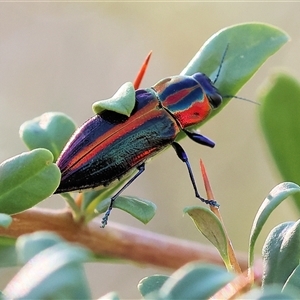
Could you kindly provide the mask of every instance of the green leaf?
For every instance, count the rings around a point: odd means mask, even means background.
[[[273,285],[271,286],[267,286],[263,288],[265,289],[260,289],[256,288],[245,294],[243,294],[243,298],[241,299],[258,300],[298,300],[299,298],[299,294],[290,291],[288,292],[282,292],[280,288],[281,287],[275,286],[277,285]]]
[[[120,196],[114,201],[113,206],[114,208],[118,208],[128,213],[143,223],[146,224],[154,217],[156,210],[156,205],[153,203],[147,200],[136,197],[128,196]],[[100,213],[106,211],[110,203],[110,198],[103,200],[97,207],[97,211]]]
[[[125,115],[129,117],[134,107],[135,103],[135,90],[132,83],[130,82],[126,82],[128,83],[123,84],[115,94],[110,98],[105,100],[101,100],[94,103],[92,107],[94,112],[97,114],[101,113],[104,110],[108,110],[116,112]]]
[[[293,291],[297,292],[298,296],[300,293],[300,265],[298,265],[293,271],[291,274],[288,278],[284,285],[282,290],[283,292],[288,291]]]
[[[58,167],[53,162],[53,156],[51,152],[45,149],[36,149],[29,152],[26,152],[5,161],[0,166],[0,213],[14,214],[25,210],[37,204],[52,194],[58,186],[60,181],[60,172]]]
[[[169,278],[169,276],[156,274],[156,275],[151,276],[143,278],[139,283],[138,285],[138,289],[143,297],[147,296],[146,295],[159,290],[163,285]]]
[[[198,263],[189,263],[181,268],[171,275],[169,279],[164,283],[159,292],[159,299],[183,299],[187,300],[192,299],[207,299],[212,296],[224,286],[232,280],[233,280],[234,276],[233,274],[228,272],[223,268],[218,266]]]
[[[15,245],[16,239],[8,237],[0,237],[0,267],[8,267],[17,266],[18,264],[17,254],[16,252]]]
[[[298,267],[299,263],[300,255],[300,220],[297,222],[287,222],[279,225],[274,228],[270,233],[264,244],[262,253],[264,269],[262,281],[263,286],[270,284],[275,284],[275,283],[279,286],[283,287],[287,280],[294,270]]]
[[[271,77],[265,85],[260,94],[259,99],[261,103],[261,107],[259,116],[261,125],[267,144],[282,178],[286,181],[291,181],[296,183],[300,183],[300,162],[299,158],[300,140],[300,124],[299,120],[300,110],[300,83],[292,77],[285,74],[279,73]],[[300,195],[293,195],[299,212],[300,210]]]
[[[112,196],[115,191],[119,189],[123,185],[119,183],[121,182],[117,182],[117,184],[102,189],[96,190],[85,191],[83,194],[83,199],[82,208],[85,210],[90,211],[94,211],[101,202],[108,198]],[[106,208],[101,206],[97,208],[99,208],[103,210]],[[109,206],[108,205],[108,200],[105,201],[107,201],[105,205]]]
[[[192,219],[198,229],[218,250],[227,267],[230,268],[230,259],[228,255],[227,242],[226,235],[223,227],[220,221],[208,208],[199,206],[193,206],[184,208],[184,213],[187,213]]]
[[[6,214],[0,213],[0,226],[5,227],[3,228],[8,228],[10,225],[12,221],[12,217],[11,216]]]
[[[264,201],[258,211],[255,217],[252,227],[250,235],[249,244],[249,267],[253,266],[254,258],[254,247],[259,234],[261,231],[263,226],[274,209],[283,201],[288,197],[296,193],[300,192],[300,188],[297,184],[289,182],[285,182],[278,185],[272,190],[268,196]]]
[[[72,119],[66,115],[62,113],[54,112],[49,112],[31,120],[27,121],[21,125],[20,130],[20,136],[29,149],[32,150],[38,148],[43,148],[47,149],[52,152],[54,157],[54,161],[56,161],[61,152],[63,148],[74,132],[76,128],[76,126]]]
[[[83,196],[83,200],[82,207],[85,211],[88,214],[92,215],[94,217],[99,215],[94,213],[96,211],[104,212],[108,206],[109,202],[108,198],[110,198],[124,186],[129,179],[136,172],[136,168],[132,170],[118,181],[112,185],[108,186],[108,187],[97,190],[93,190],[84,192]],[[103,203],[106,205],[104,205],[98,203],[102,203],[103,201],[107,201]]]
[[[219,70],[222,57],[228,44],[228,50],[222,64],[222,68],[217,81],[215,85],[223,96],[235,95],[238,91],[253,75],[266,60],[277,51],[289,40],[289,36],[281,30],[268,24],[258,23],[244,23],[225,28],[213,35],[203,46],[187,66],[181,73],[183,75],[191,75],[197,72],[203,73],[210,77],[214,81]],[[214,110],[210,116],[206,121],[220,111],[229,101],[231,97],[227,97],[223,99],[223,103],[220,108]]]
[[[57,244],[61,243],[65,243],[65,241],[61,239],[58,235],[51,232],[43,231],[39,231],[31,234],[25,234],[21,236],[17,239],[16,245],[16,249],[18,253],[18,258],[21,263],[24,264],[26,263],[36,255],[42,251]]]
[[[81,263],[88,260],[91,252],[81,247],[74,246],[68,243],[59,243],[42,251],[31,259],[16,275],[3,291],[8,298],[17,299],[90,299],[91,297],[87,284],[83,268]]]

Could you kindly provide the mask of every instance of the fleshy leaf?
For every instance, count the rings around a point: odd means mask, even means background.
[[[128,83],[123,84],[119,89],[114,95],[114,96],[108,99],[95,102],[92,107],[94,112],[97,114],[101,113],[104,110],[108,110],[116,112],[125,115],[129,117],[134,107],[135,103],[135,91],[132,83],[130,82],[126,82]]]
[[[282,290],[283,292],[288,291],[293,291],[297,292],[298,296],[300,293],[300,265],[298,265],[293,271],[285,283],[284,286]]]
[[[300,124],[299,120],[300,110],[300,83],[292,77],[285,74],[280,73],[272,76],[268,83],[264,85],[259,97],[261,104],[260,112],[259,116],[262,129],[268,146],[278,169],[284,181],[290,181],[300,184],[300,162],[299,158],[300,140]],[[300,193],[293,195],[296,205],[300,212]]]
[[[94,214],[95,209],[96,210],[100,212],[104,212],[108,206],[109,202],[108,198],[110,198],[124,186],[128,180],[133,175],[136,170],[134,169],[125,176],[121,178],[120,179],[120,180],[104,189],[94,190],[85,192],[83,198],[83,202],[82,206],[88,214]],[[107,201],[101,204],[100,203],[104,201]]]
[[[33,257],[16,275],[3,291],[8,298],[15,299],[92,299],[87,285],[83,267],[80,263],[87,261],[90,257],[90,252],[82,247],[74,246],[68,243],[62,242],[45,249]]]
[[[243,294],[243,300],[294,300],[298,300],[299,298],[299,294],[291,292],[282,292],[279,286],[273,285],[269,286],[265,286],[264,289],[259,289],[257,288],[252,290],[245,294]]]
[[[29,149],[31,150],[39,148],[43,148],[47,149],[52,152],[54,157],[54,161],[56,161],[66,143],[74,132],[76,128],[76,126],[72,119],[66,115],[62,113],[54,112],[49,112],[31,120],[27,121],[21,125],[20,130],[20,136]]]
[[[138,287],[139,290],[142,296],[145,297],[146,295],[159,290],[163,285],[169,277],[170,276],[156,274],[156,275],[151,276],[144,278],[139,282]]]
[[[295,269],[299,266],[300,252],[300,221],[296,222],[287,222],[279,225],[274,228],[270,233],[264,244],[262,253],[264,269],[262,281],[262,285],[265,286],[269,284],[276,284],[279,286],[283,287],[289,277]],[[299,282],[297,285],[299,286]]]
[[[114,208],[118,208],[128,213],[143,223],[146,224],[154,217],[156,210],[156,205],[153,203],[147,200],[135,197],[129,196],[120,196],[114,201],[113,206]],[[105,212],[110,202],[110,199],[106,199],[100,203],[97,207],[97,211],[100,212]]]
[[[11,216],[6,214],[0,213],[0,226],[5,227],[3,228],[8,228],[10,225],[12,221],[12,217]]]
[[[219,90],[222,96],[236,95],[238,91],[253,75],[266,60],[277,51],[289,40],[289,36],[281,30],[268,24],[258,23],[244,23],[225,28],[213,35],[203,46],[190,62],[186,68],[180,73],[184,75],[191,75],[197,72],[203,73],[210,77],[212,81],[214,81],[220,67],[220,64],[226,48],[228,45],[228,50],[223,61],[220,74],[215,85]],[[207,120],[221,110],[229,101],[230,97],[223,98],[223,103],[220,108],[214,110]]]
[[[253,266],[254,256],[254,247],[259,234],[261,231],[263,226],[274,209],[283,201],[288,197],[296,193],[300,192],[300,188],[297,184],[289,182],[285,182],[278,185],[272,190],[268,196],[264,201],[260,207],[255,217],[252,227],[250,235],[249,246],[249,267]]]
[[[227,246],[227,241],[225,233],[222,225],[220,221],[210,210],[205,207],[197,206],[193,206],[184,208],[184,213],[187,213],[192,219],[199,231],[201,231],[204,236],[217,248],[226,266],[230,268],[230,259],[228,255]]]
[[[51,232],[40,231],[30,234],[25,234],[21,236],[17,239],[16,246],[18,253],[18,257],[20,262],[24,264],[26,263],[36,255],[42,251],[48,248],[58,244],[64,242],[59,236]]]
[[[51,152],[45,149],[36,149],[29,152],[26,152],[5,161],[0,166],[0,188],[1,192],[0,197],[0,213],[13,214],[23,211],[37,204],[52,194],[58,186],[60,181],[60,172],[57,166],[53,162],[53,156]]]
[[[198,263],[189,263],[181,268],[171,275],[169,279],[164,283],[159,292],[159,299],[183,299],[187,300],[192,299],[207,299],[214,295],[221,288],[231,281],[235,277],[232,273],[226,271],[226,269],[218,266]]]

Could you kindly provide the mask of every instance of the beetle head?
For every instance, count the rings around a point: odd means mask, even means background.
[[[222,101],[222,97],[219,92],[217,88],[214,85],[214,84],[209,77],[202,73],[195,73],[192,77],[196,80],[203,89],[205,93],[212,108],[212,109],[216,109],[217,108],[221,105]]]

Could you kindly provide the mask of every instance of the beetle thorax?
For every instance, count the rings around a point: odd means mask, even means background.
[[[191,76],[173,76],[162,80],[152,87],[155,91],[163,107],[171,113],[182,128],[201,123],[208,115],[211,112],[212,108],[207,96],[202,86]]]

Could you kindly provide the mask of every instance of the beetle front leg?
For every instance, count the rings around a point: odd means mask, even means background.
[[[172,145],[178,157],[186,164],[189,174],[193,187],[195,192],[195,196],[203,202],[209,205],[216,206],[214,207],[219,207],[219,205],[217,201],[213,200],[209,200],[205,199],[202,197],[200,195],[197,188],[192,170],[189,162],[187,154],[181,146],[181,145],[175,142],[173,142]]]
[[[111,197],[110,204],[103,218],[102,219],[102,225],[99,227],[104,228],[107,224],[107,222],[110,214],[113,207],[113,204],[116,198],[136,179],[144,172],[145,168],[145,162],[137,167],[138,172],[119,190],[116,194]]]
[[[204,136],[200,134],[195,132],[191,132],[187,130],[183,129],[183,132],[191,139],[195,142],[199,144],[213,148],[215,145],[215,143],[207,137]]]

